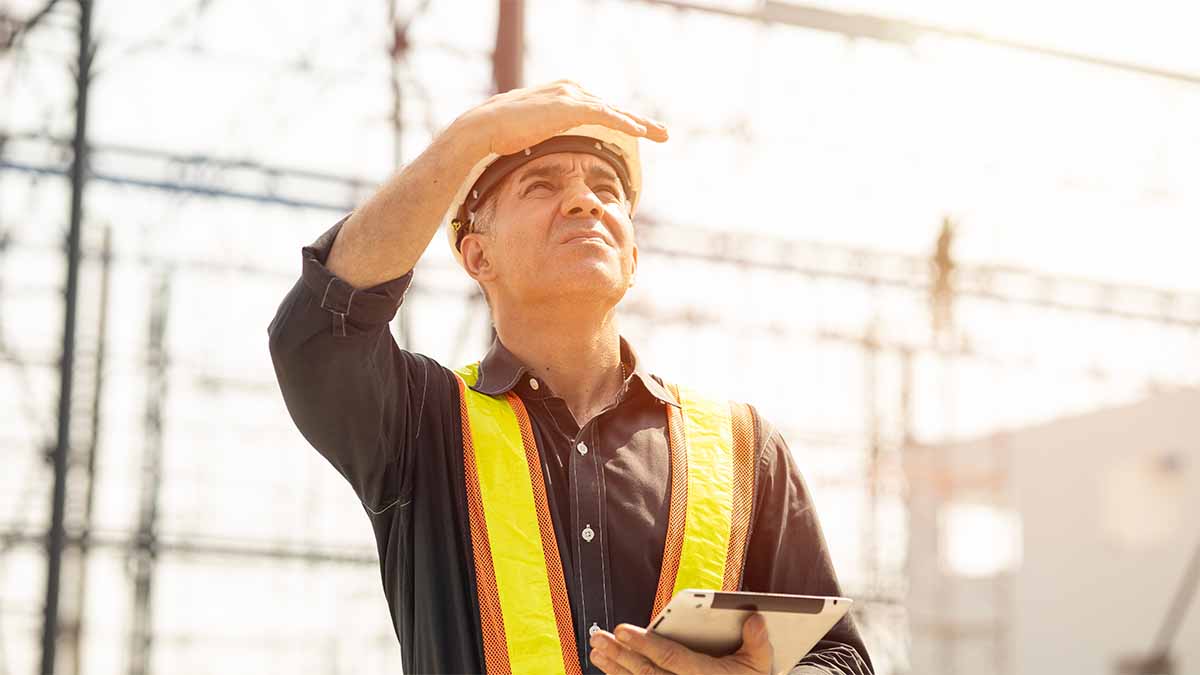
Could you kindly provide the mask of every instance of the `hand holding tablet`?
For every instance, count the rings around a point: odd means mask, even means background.
[[[766,620],[768,636],[774,650],[773,673],[786,673],[849,611],[852,601],[846,598],[686,589],[680,591],[651,623],[651,631],[682,644],[695,651],[715,656],[736,652],[742,640],[742,623],[754,612],[760,612]]]
[[[785,675],[848,611],[852,603],[848,598],[686,589],[680,591],[659,613],[646,629],[623,627],[617,633],[618,642],[605,631],[593,637],[593,661],[603,669],[619,673],[661,656],[670,645],[663,638],[698,653],[711,673],[714,663],[706,658],[721,659],[737,654],[743,645],[743,623],[756,612],[765,620],[770,649],[751,644],[735,659],[721,666],[749,665],[750,660],[760,659],[763,653],[773,650],[773,662],[769,666],[757,664],[745,672],[768,672],[774,675]]]

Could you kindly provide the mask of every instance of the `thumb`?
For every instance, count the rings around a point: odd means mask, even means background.
[[[755,672],[768,673],[772,667],[773,657],[773,649],[769,641],[765,618],[760,613],[755,613],[745,620],[742,627],[742,645],[737,653]]]

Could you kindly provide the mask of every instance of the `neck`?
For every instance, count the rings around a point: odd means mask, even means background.
[[[504,312],[495,312],[494,323],[497,335],[504,346],[531,370],[533,375],[545,382],[557,396],[563,398],[578,424],[582,426],[616,399],[624,385],[620,357],[620,341],[615,319],[615,306],[592,308],[576,306],[547,306],[512,303],[519,306],[506,308]]]

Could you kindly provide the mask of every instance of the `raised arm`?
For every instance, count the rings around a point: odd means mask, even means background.
[[[300,280],[287,292],[268,328],[270,353],[285,405],[300,433],[348,480],[367,510],[380,514],[404,499],[409,491],[406,448],[413,446],[420,432],[420,420],[427,399],[437,399],[440,366],[427,357],[399,349],[388,328],[412,279],[411,273],[366,289],[355,289],[329,271],[325,264],[330,248],[343,224],[343,219],[302,251],[303,267]]]
[[[636,114],[613,107],[568,80],[499,94],[458,117],[422,154],[382,186],[367,202],[353,212],[335,242],[328,261],[329,270],[353,286],[361,289],[409,273],[439,229],[455,195],[473,166],[490,153],[505,155],[530,147],[560,132],[582,124],[601,124],[631,135],[662,141],[668,137],[664,126]]]
[[[376,193],[350,215],[334,241],[327,262],[329,271],[356,288],[367,288],[410,272],[438,230],[456,192],[474,164],[486,154],[479,128],[460,117],[433,140],[426,150],[378,189]]]

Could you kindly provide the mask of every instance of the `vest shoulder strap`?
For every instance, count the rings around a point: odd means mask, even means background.
[[[539,455],[526,409],[515,393],[496,398],[470,389],[478,379],[478,363],[455,371],[459,384],[465,482],[486,669],[488,673],[581,673],[569,600],[550,513]]]
[[[651,618],[659,612],[679,590],[690,589],[739,590],[744,568],[754,490],[754,468],[757,443],[753,413],[748,405],[711,397],[693,389],[675,384],[667,384],[681,407],[667,406],[668,439],[671,450],[671,501],[661,574]]]

